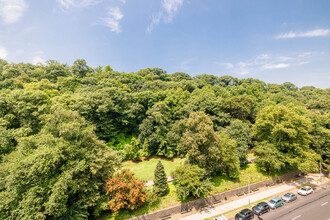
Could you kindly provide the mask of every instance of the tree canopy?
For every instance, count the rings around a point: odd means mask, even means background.
[[[36,219],[57,218],[68,219],[87,218],[108,208],[105,184],[120,168],[121,160],[131,159],[136,161],[143,157],[154,156],[172,158],[179,156],[187,157],[197,181],[203,181],[213,175],[223,175],[230,178],[239,178],[239,165],[244,166],[248,151],[255,151],[260,169],[270,173],[298,169],[304,172],[317,171],[320,161],[323,170],[330,171],[330,88],[323,89],[307,86],[300,88],[289,82],[281,84],[268,83],[252,78],[240,79],[230,76],[219,76],[204,74],[192,77],[186,73],[178,72],[171,74],[160,68],[145,68],[131,73],[119,72],[109,65],[95,68],[89,66],[85,60],[79,58],[70,65],[53,60],[34,65],[29,63],[11,63],[0,59],[0,219]],[[184,195],[197,195],[190,192]]]

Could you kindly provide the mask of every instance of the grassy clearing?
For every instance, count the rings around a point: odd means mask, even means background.
[[[160,159],[164,167],[166,175],[169,176],[171,175],[171,172],[175,170],[177,166],[184,162],[184,159],[177,158],[171,159],[169,159],[151,158],[151,159],[144,161],[140,162],[136,162],[128,161],[123,163],[123,167],[126,168],[130,168],[132,172],[134,172],[136,177],[142,180],[146,181],[153,180],[154,178],[154,172],[156,165]]]
[[[227,177],[221,176],[217,176],[212,178],[211,180],[215,186],[211,193],[212,194],[220,193],[225,191],[244,186],[248,185],[248,180],[250,177],[250,184],[265,180],[276,176],[270,176],[263,173],[259,171],[256,165],[256,163],[252,163],[240,169],[240,175],[239,180],[235,181]]]

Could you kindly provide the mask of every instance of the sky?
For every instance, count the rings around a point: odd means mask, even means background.
[[[330,0],[324,0],[200,0],[0,0],[0,58],[12,62],[44,63],[50,59],[71,65],[76,59],[85,59],[90,67],[110,65],[114,70],[125,72],[137,72],[140,68],[157,67],[164,69],[167,73],[184,72],[192,76],[206,73],[218,76],[229,75],[240,78],[256,78],[269,83],[278,83],[291,82],[298,86],[314,86],[320,88],[330,88]]]

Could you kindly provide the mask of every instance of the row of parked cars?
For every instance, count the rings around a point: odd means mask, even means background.
[[[297,199],[297,195],[291,192],[288,192],[281,197],[283,198],[276,197],[272,198],[268,203],[264,202],[261,202],[252,208],[252,210],[248,209],[241,210],[240,212],[236,214],[235,219],[236,220],[244,220],[253,219],[255,215],[259,215],[258,216],[268,212],[272,209],[275,209],[282,206],[285,202],[288,203],[293,201]],[[312,193],[313,189],[312,188],[308,186],[304,186],[298,190],[298,194],[299,194],[304,196]]]

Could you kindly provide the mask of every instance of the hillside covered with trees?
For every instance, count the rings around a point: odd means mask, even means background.
[[[119,177],[135,181],[133,185],[142,187],[137,193],[144,196],[131,207],[138,208],[147,196],[141,183],[128,171],[121,171],[121,162],[127,160],[139,160],[153,155],[168,158],[181,157],[186,158],[190,168],[180,167],[176,173],[178,179],[183,181],[177,184],[179,197],[184,199],[189,196],[199,197],[207,193],[210,187],[209,176],[222,175],[232,179],[239,179],[239,168],[246,164],[248,151],[252,149],[258,158],[256,162],[262,171],[269,174],[282,172],[286,170],[298,169],[304,172],[317,172],[321,161],[323,170],[330,171],[330,88],[321,89],[310,86],[299,88],[288,82],[281,84],[271,84],[252,78],[240,79],[229,76],[217,76],[206,74],[193,77],[183,72],[168,74],[160,68],[146,68],[134,73],[117,72],[109,66],[93,68],[89,67],[85,60],[77,60],[70,66],[50,59],[46,64],[10,63],[0,59],[0,219],[44,219],[48,218],[69,219],[83,219],[109,209],[110,201],[114,210],[119,209],[111,196],[116,189],[110,187],[117,183],[121,189],[129,189],[129,184],[120,184]],[[198,180],[189,192],[183,180],[198,176]],[[193,193],[197,186],[199,195]],[[133,196],[129,201],[135,201]],[[111,180],[113,184],[106,183]]]

